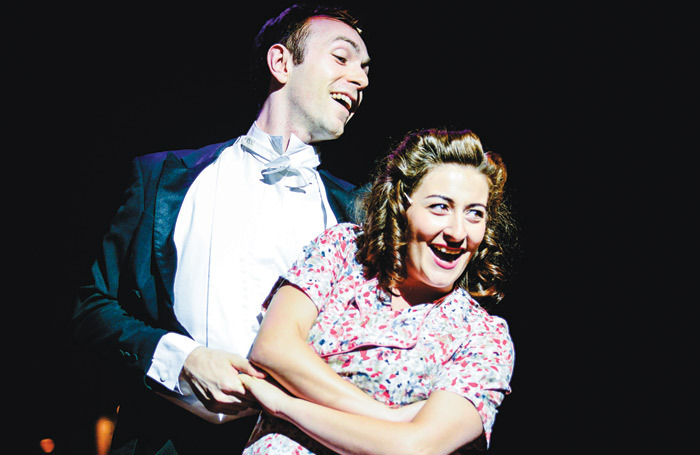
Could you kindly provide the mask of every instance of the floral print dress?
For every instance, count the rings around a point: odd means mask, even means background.
[[[467,398],[476,406],[484,427],[484,442],[488,443],[498,406],[510,391],[509,384],[513,369],[514,352],[506,321],[488,314],[464,289],[456,289],[438,302],[415,305],[407,309],[396,311],[392,309],[390,296],[377,285],[377,279],[365,280],[359,263],[355,260],[356,238],[360,231],[360,227],[345,223],[329,229],[306,247],[301,256],[282,280],[293,284],[305,292],[318,308],[319,314],[308,335],[308,343],[337,373],[388,406],[400,406],[427,399],[435,390],[446,390]],[[291,424],[263,413],[252,435],[245,454],[317,454],[334,453],[310,438]]]

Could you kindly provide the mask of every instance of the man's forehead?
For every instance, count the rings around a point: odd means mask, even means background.
[[[317,16],[309,19],[309,29],[312,36],[317,37],[323,42],[327,44],[331,44],[338,41],[345,42],[351,45],[356,52],[362,54],[367,54],[366,45],[356,29],[341,21],[329,17],[321,16]]]

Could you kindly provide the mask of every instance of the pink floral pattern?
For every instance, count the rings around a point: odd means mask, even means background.
[[[428,398],[433,391],[446,390],[464,397],[472,402],[481,416],[486,443],[488,443],[498,406],[510,391],[509,384],[513,369],[514,352],[506,321],[488,314],[464,289],[457,289],[437,303],[426,303],[396,312],[390,307],[390,295],[377,286],[377,279],[365,280],[359,263],[354,258],[359,227],[349,224],[342,224],[331,228],[306,247],[300,258],[283,278],[303,290],[319,309],[319,314],[308,336],[308,342],[323,359],[338,373],[378,400],[390,406],[404,405]],[[332,453],[286,422],[263,415],[251,439],[252,445],[246,450],[246,454]]]

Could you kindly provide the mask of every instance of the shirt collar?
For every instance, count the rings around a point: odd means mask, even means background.
[[[262,130],[258,127],[256,122],[254,122],[247,134],[260,143],[266,146],[278,156],[295,154],[311,148],[314,154],[318,154],[318,150],[313,146],[304,142],[292,133],[286,151],[283,149],[283,136],[272,136]]]
[[[319,176],[315,169],[320,163],[319,155],[314,147],[301,141],[292,133],[286,152],[282,150],[282,136],[272,136],[264,132],[254,123],[246,136],[240,138],[241,149],[249,153],[264,165],[261,171],[263,182],[270,184],[281,183],[292,189],[300,190],[311,184]]]

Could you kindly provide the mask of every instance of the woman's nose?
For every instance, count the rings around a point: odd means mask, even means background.
[[[455,214],[456,215],[451,216],[449,221],[443,232],[446,241],[455,244],[461,245],[464,241],[467,236],[466,221],[463,217]]]

